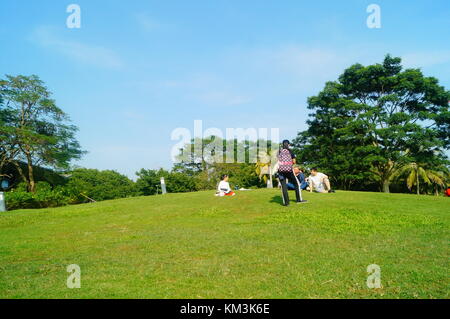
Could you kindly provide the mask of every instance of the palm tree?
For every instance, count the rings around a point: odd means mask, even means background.
[[[436,185],[435,192],[437,192],[437,188],[441,187],[445,187],[445,176],[443,172],[436,171],[432,170],[427,170],[424,165],[420,164],[421,163],[412,162],[401,167],[394,173],[393,177],[396,178],[407,175],[406,180],[406,185],[410,191],[415,185],[418,196],[420,193],[420,180],[422,180],[428,185],[432,184]]]
[[[265,183],[266,183],[268,188],[273,188],[273,181],[272,177],[273,173],[273,165],[274,165],[271,154],[271,150],[266,152],[259,152],[258,156],[258,160],[256,164],[255,165],[255,171],[258,176],[259,176],[260,180],[263,179]]]
[[[449,174],[443,170],[441,171],[429,170],[431,171],[427,171],[428,179],[432,182],[435,195],[438,197],[439,193],[440,188],[441,190],[446,188],[447,181],[449,180]]]

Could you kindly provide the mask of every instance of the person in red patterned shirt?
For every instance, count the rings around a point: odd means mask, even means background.
[[[278,178],[281,184],[282,192],[283,206],[289,206],[289,197],[287,184],[287,180],[291,181],[294,184],[296,197],[296,203],[303,203],[300,192],[300,184],[293,172],[293,165],[295,164],[296,160],[295,154],[290,150],[290,143],[288,140],[284,140],[281,148],[278,153]]]

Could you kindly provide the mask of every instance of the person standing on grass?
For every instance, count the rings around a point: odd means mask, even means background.
[[[278,177],[280,181],[282,190],[283,206],[289,206],[289,197],[287,184],[287,180],[291,181],[295,185],[296,202],[301,204],[300,187],[299,182],[293,172],[293,166],[295,163],[295,156],[290,149],[290,143],[288,140],[284,140],[281,148],[278,153]]]
[[[229,176],[225,174],[221,176],[221,181],[219,182],[217,196],[235,196],[235,194],[231,189],[228,180],[229,180]]]

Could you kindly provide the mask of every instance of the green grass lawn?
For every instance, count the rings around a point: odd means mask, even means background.
[[[239,192],[234,198],[216,198],[212,192],[205,192],[134,198],[52,209],[14,211],[0,214],[0,298],[449,298],[449,229],[450,199],[440,197],[339,191],[335,194],[303,194],[310,203],[285,207],[280,206],[281,199],[279,190],[254,190]],[[366,284],[367,274],[366,269],[371,263],[381,266],[382,289],[369,289]],[[77,263],[81,268],[81,289],[68,289],[66,266]]]

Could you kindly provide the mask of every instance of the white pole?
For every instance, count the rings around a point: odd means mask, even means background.
[[[0,212],[6,212],[6,210],[5,197],[3,192],[0,192]]]
[[[267,188],[273,188],[272,172],[270,162],[269,165],[269,179],[267,184]]]
[[[161,177],[161,190],[163,195],[167,193],[166,188],[166,186],[164,177]]]

